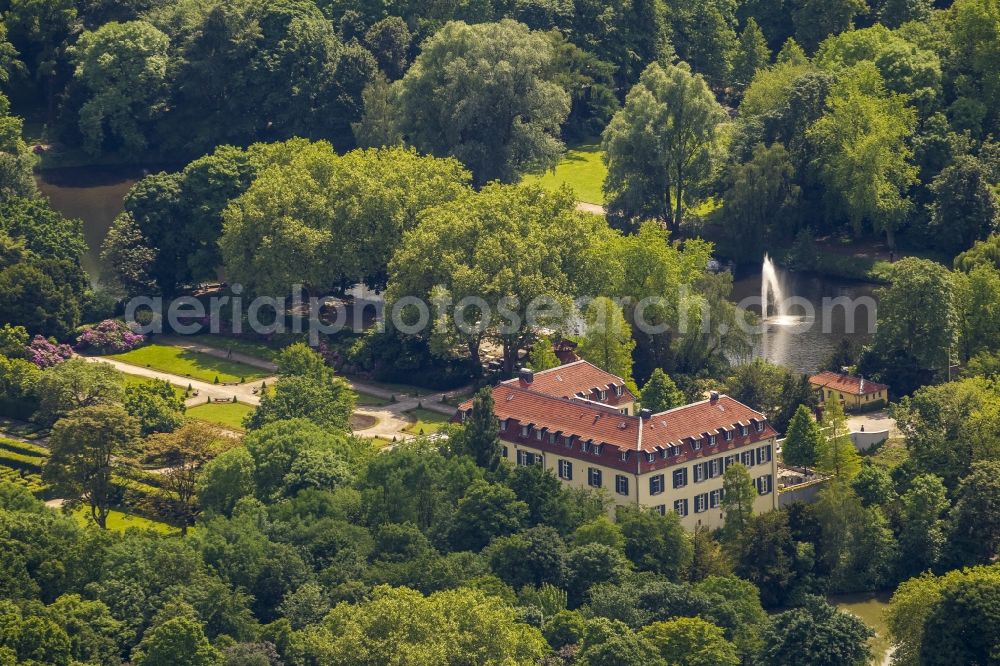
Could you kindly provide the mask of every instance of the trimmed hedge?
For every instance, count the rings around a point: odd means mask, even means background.
[[[0,465],[18,470],[24,470],[29,472],[40,473],[45,463],[45,458],[37,456],[30,456],[10,451],[4,449],[0,449]]]
[[[49,455],[49,451],[45,447],[35,444],[4,438],[0,438],[0,449],[1,449],[24,455],[40,457],[44,458]]]

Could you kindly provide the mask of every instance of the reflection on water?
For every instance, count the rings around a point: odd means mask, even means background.
[[[124,196],[133,184],[147,172],[140,167],[75,167],[41,172],[36,177],[39,189],[49,200],[54,208],[68,218],[81,219],[88,249],[82,260],[83,267],[95,282],[100,274],[99,252],[101,244],[113,219],[123,210]]]
[[[776,267],[788,305],[786,313],[779,317],[772,316],[765,323],[765,329],[755,353],[773,362],[801,372],[814,372],[827,360],[842,339],[849,338],[857,346],[868,342],[874,329],[875,312],[858,299],[873,298],[876,285],[822,276],[792,273]],[[737,303],[749,299],[752,304],[744,303],[748,310],[760,314],[761,276],[759,272],[735,279],[731,300]],[[860,304],[851,315],[844,306],[823,308],[824,299],[845,299]]]

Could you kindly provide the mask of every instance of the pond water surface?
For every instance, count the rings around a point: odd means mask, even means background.
[[[76,167],[63,169],[47,170],[37,174],[36,179],[39,189],[50,201],[53,207],[67,217],[83,220],[84,234],[88,249],[82,260],[83,266],[94,282],[99,278],[101,268],[99,258],[101,244],[113,220],[123,209],[124,196],[134,183],[148,171],[140,167]]]

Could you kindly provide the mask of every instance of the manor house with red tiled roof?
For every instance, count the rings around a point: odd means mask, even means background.
[[[763,415],[730,397],[713,393],[709,399],[655,414],[643,409],[635,414],[635,398],[621,379],[583,360],[541,372],[522,370],[519,376],[493,387],[493,396],[505,458],[515,465],[540,465],[553,471],[563,482],[577,487],[603,488],[617,504],[647,506],[663,512],[676,511],[687,528],[703,525],[713,528],[722,526],[722,477],[727,466],[738,461],[748,468],[759,493],[754,506],[758,513],[776,508],[774,447],[777,434]],[[471,399],[460,406],[455,420],[464,419],[471,411]]]

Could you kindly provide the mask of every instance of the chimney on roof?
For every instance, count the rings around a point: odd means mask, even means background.
[[[647,408],[641,408],[639,414],[641,419],[646,420],[650,418],[652,414],[652,410]]]
[[[527,384],[531,384],[533,381],[533,370],[529,368],[521,368],[519,371],[519,378],[523,383]]]
[[[714,403],[718,402],[719,398],[719,392],[714,390],[713,389],[710,393],[710,403]]]
[[[864,393],[865,385],[865,380],[863,376],[860,379],[860,385],[859,389],[862,394]]]

